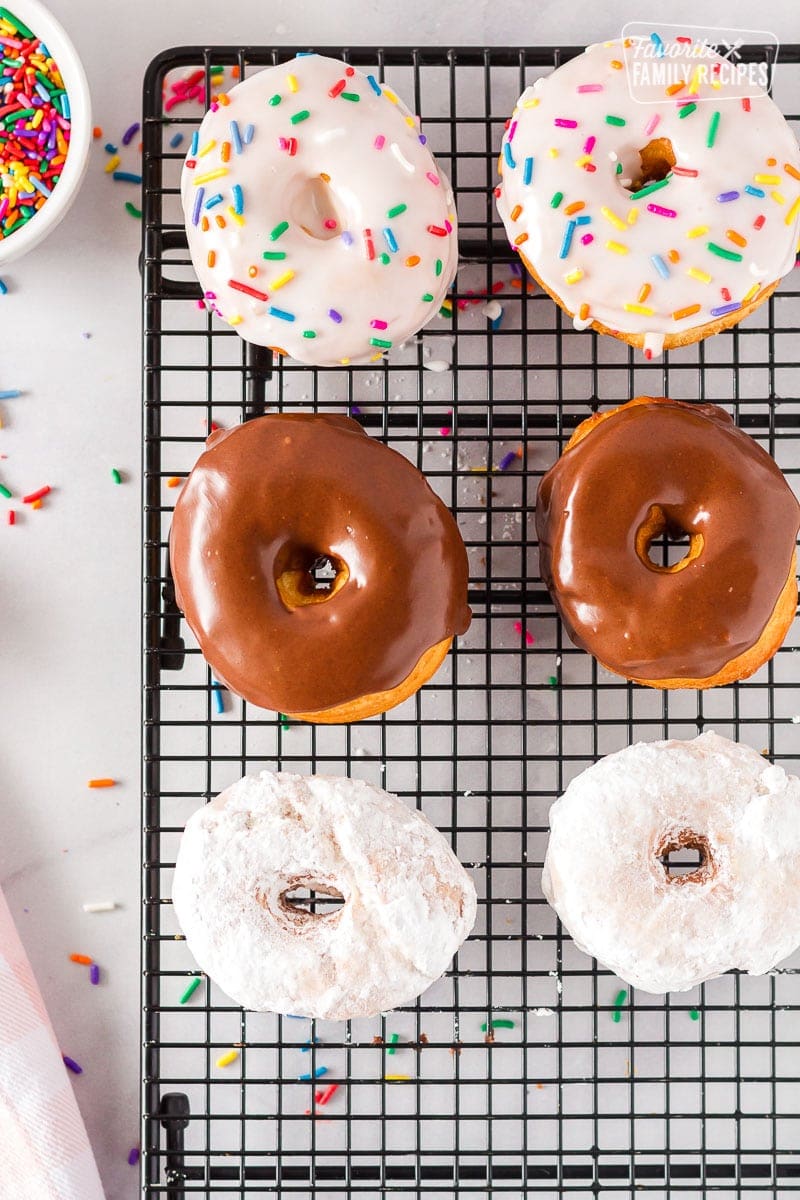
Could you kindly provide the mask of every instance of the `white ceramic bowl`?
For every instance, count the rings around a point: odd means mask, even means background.
[[[7,6],[10,12],[21,20],[47,47],[60,69],[70,104],[71,134],[69,149],[60,179],[42,208],[22,227],[0,242],[0,266],[19,257],[41,242],[66,214],[77,194],[86,170],[92,137],[92,122],[89,91],[85,73],[74,47],[61,26],[39,0],[8,0]]]

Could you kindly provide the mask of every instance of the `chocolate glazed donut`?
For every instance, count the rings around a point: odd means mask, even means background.
[[[774,460],[719,407],[640,397],[608,413],[597,415],[579,425],[561,458],[542,479],[537,498],[536,524],[540,545],[541,572],[572,640],[595,656],[609,670],[640,683],[659,688],[711,687],[749,676],[777,651],[794,617],[797,600],[795,539],[800,525],[800,506]],[[669,566],[660,566],[648,555],[652,542],[663,535],[676,539],[688,534],[689,547],[684,559]]]
[[[252,703],[302,719],[327,723],[356,720],[385,711],[413,694],[442,663],[454,635],[466,632],[472,616],[467,601],[467,553],[452,515],[408,459],[367,436],[357,422],[339,415],[271,414],[210,437],[176,504],[170,539],[170,555],[178,602],[217,679]]]

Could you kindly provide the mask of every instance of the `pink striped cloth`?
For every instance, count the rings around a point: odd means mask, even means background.
[[[4,897],[0,891],[0,1200],[103,1200],[103,1192],[94,1158],[63,1061],[40,993]]]

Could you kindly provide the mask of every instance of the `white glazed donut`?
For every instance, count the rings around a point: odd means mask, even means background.
[[[648,357],[734,324],[756,306],[794,265],[800,227],[800,155],[794,134],[773,101],[756,86],[736,81],[729,62],[713,52],[699,59],[687,37],[680,58],[663,56],[663,82],[656,82],[658,58],[648,58],[652,75],[636,84],[642,72],[640,43],[599,43],[524,90],[502,141],[497,206],[509,238],[539,282],[573,318],[576,328],[594,327],[642,347]],[[643,176],[639,152],[647,148],[651,174]],[[669,165],[663,139],[671,146],[673,165],[666,178],[657,178]],[[689,80],[683,87],[676,83],[662,83],[682,72]],[[653,181],[634,193],[629,189],[644,179]],[[629,78],[637,85],[634,99],[629,90]]]
[[[305,55],[251,76],[215,100],[192,141],[181,184],[190,253],[208,305],[232,325],[245,340],[277,349],[305,363],[328,366],[376,359],[417,332],[439,311],[457,269],[457,224],[451,187],[426,145],[418,123],[390,87],[336,59]]]
[[[237,1003],[247,1008],[330,1019],[370,1016],[412,1000],[443,974],[477,917],[475,887],[444,838],[422,813],[410,809],[397,798],[360,780],[266,772],[242,778],[188,820],[178,853],[172,896],[178,920],[199,966]],[[344,897],[344,905],[316,915],[285,900],[295,888],[310,888]]]
[[[800,945],[800,782],[750,748],[708,732],[690,741],[640,743],[600,760],[573,780],[550,811],[551,834],[543,871],[543,891],[577,945],[633,986],[649,992],[685,991],[734,967],[762,975]],[[686,875],[668,873],[660,858],[683,845],[701,850],[701,866]]]

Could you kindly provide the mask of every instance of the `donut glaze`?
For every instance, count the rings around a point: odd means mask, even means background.
[[[422,813],[409,808],[396,797],[361,780],[264,772],[238,781],[188,820],[177,857],[172,895],[177,917],[196,962],[236,1002],[247,1008],[336,1020],[372,1015],[410,1001],[441,976],[474,925],[477,905],[474,885],[447,842]],[[341,908],[319,908],[314,915],[288,898],[299,888],[343,898]]]
[[[656,686],[708,686],[726,668],[758,644],[780,601],[791,622],[798,593],[794,578],[795,540],[800,522],[800,507],[774,460],[719,407],[643,397],[581,425],[561,458],[544,477],[539,487],[536,515],[541,572],[572,640],[617,674]],[[690,549],[682,562],[667,570],[649,561],[647,543],[663,532],[690,535]],[[743,672],[749,674],[769,656],[769,652]],[[777,632],[781,641],[788,624]]]
[[[647,992],[685,991],[734,967],[761,975],[797,949],[800,937],[800,781],[752,749],[708,732],[693,740],[639,743],[602,759],[576,777],[550,811],[551,832],[542,875],[542,890],[580,949],[597,958],[628,983]],[[669,874],[661,858],[683,847],[699,850],[700,866],[685,874]]]
[[[215,101],[194,138],[184,166],[181,185],[189,249],[208,306],[226,320],[245,340],[274,348],[306,363],[325,366],[380,359],[391,346],[401,344],[437,314],[456,273],[458,257],[456,214],[451,186],[428,148],[418,122],[390,87],[336,59],[308,54],[254,74]]]
[[[503,139],[497,205],[509,238],[541,285],[573,317],[577,329],[591,327],[623,338],[651,353],[697,339],[740,320],[793,268],[800,229],[800,151],[790,126],[764,89],[736,82],[729,62],[713,52],[699,60],[688,38],[679,58],[664,59],[673,75],[681,72],[690,83],[669,95],[662,83],[637,84],[634,100],[628,84],[635,76],[634,46],[617,41],[595,45],[523,91]],[[708,71],[705,79],[694,79],[700,64]]]
[[[213,435],[185,484],[175,509],[169,545],[177,599],[217,679],[253,704],[291,715],[317,714],[369,695],[393,691],[410,675],[427,652],[468,629],[471,615],[467,602],[468,557],[454,518],[409,460],[367,436],[357,422],[339,415],[271,414]],[[327,559],[336,574],[328,589],[317,589],[311,572],[320,559]]]

